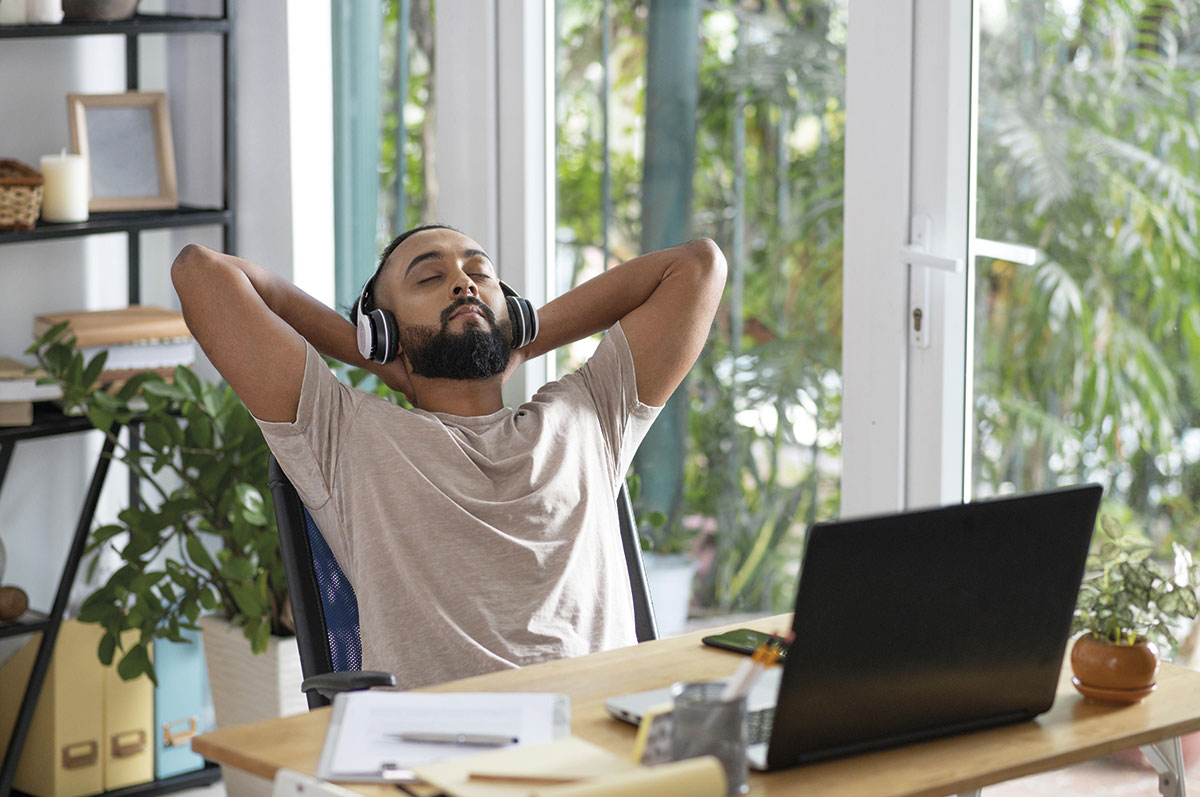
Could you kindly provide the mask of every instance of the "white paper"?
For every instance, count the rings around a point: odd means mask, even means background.
[[[335,699],[333,713],[317,773],[318,777],[333,780],[380,780],[384,765],[405,769],[416,765],[481,753],[489,748],[469,745],[414,743],[392,738],[392,734],[414,733],[481,734],[518,737],[520,746],[544,744],[569,735],[569,699],[566,695],[546,693],[423,693],[364,691],[339,694]]]

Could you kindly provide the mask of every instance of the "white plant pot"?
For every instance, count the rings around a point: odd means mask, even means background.
[[[647,581],[650,589],[660,638],[681,634],[685,630],[692,589],[692,584],[697,568],[696,563],[684,554],[643,553]]]
[[[300,689],[302,672],[295,638],[270,637],[266,653],[254,655],[240,628],[235,628],[222,618],[207,615],[200,619],[217,726],[221,728],[308,711],[307,701]],[[229,767],[222,767],[227,797],[270,797],[273,787],[269,781]]]

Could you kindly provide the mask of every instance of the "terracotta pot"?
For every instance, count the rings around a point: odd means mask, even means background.
[[[1072,682],[1080,692],[1090,698],[1107,702],[1129,703],[1139,701],[1153,691],[1159,663],[1157,647],[1151,642],[1141,638],[1132,645],[1114,644],[1086,633],[1077,639],[1072,649],[1070,660],[1075,677]]]

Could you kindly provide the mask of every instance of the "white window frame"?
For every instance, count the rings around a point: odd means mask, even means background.
[[[966,497],[967,435],[971,340],[969,324],[972,234],[974,227],[972,98],[976,33],[971,4],[956,0],[857,0],[851,3],[848,28],[843,377],[843,449],[842,516],[957,502]],[[922,310],[922,333],[914,330],[913,310]]]
[[[434,217],[462,229],[492,253],[502,278],[538,307],[550,298],[554,193],[553,134],[553,6],[540,0],[437,0],[435,31],[435,67],[438,77],[435,131],[439,198]],[[527,399],[550,377],[548,356],[524,364],[504,389],[505,399],[511,406]]]
[[[965,407],[971,373],[970,281],[974,208],[973,184],[974,4],[955,0],[854,0],[848,19],[844,282],[842,516],[954,502],[966,497],[970,416]],[[503,277],[537,304],[552,298],[554,183],[553,8],[539,0],[438,0],[438,25],[435,31],[439,102],[436,124],[439,219],[462,227],[495,255]],[[538,358],[505,388],[509,403],[529,397],[551,374],[548,358]],[[904,249],[915,245],[939,259],[960,264],[957,274],[906,262]],[[924,338],[912,335],[912,310],[923,303]],[[927,230],[928,240],[915,240],[914,232]]]

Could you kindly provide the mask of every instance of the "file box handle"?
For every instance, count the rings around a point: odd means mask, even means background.
[[[165,747],[181,746],[186,744],[197,733],[198,717],[194,716],[169,721],[163,724],[163,743]]]
[[[84,742],[78,742],[62,746],[62,768],[68,770],[81,768],[97,764],[99,747],[97,740],[89,740]]]
[[[121,731],[111,736],[111,750],[113,758],[126,757],[135,755],[145,750],[147,746],[147,732],[143,729]]]

